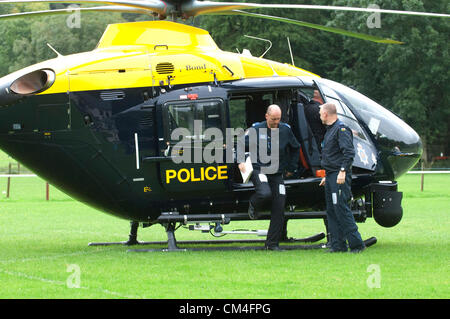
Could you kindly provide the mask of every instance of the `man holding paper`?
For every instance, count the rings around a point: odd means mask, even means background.
[[[255,187],[255,193],[250,197],[248,213],[251,219],[258,219],[257,212],[266,204],[271,201],[271,218],[265,246],[269,250],[280,250],[279,243],[281,239],[284,222],[284,213],[286,193],[283,177],[283,173],[286,172],[286,177],[290,177],[297,168],[300,150],[300,145],[288,124],[281,122],[281,108],[277,105],[273,104],[268,107],[265,115],[266,121],[255,123],[247,131],[245,137],[245,150],[249,149],[253,170],[250,178]],[[242,161],[239,165],[241,172],[245,173],[246,165]]]

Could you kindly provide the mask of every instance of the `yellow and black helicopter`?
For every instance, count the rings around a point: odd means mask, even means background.
[[[401,193],[397,191],[396,179],[416,164],[422,153],[422,145],[418,134],[402,120],[372,100],[352,89],[289,64],[280,63],[242,53],[233,53],[220,50],[207,31],[183,24],[163,20],[167,17],[186,18],[206,14],[229,14],[251,16],[296,24],[381,43],[400,43],[394,40],[283,18],[254,13],[245,10],[257,8],[283,8],[325,10],[339,10],[450,17],[444,14],[328,6],[212,2],[191,0],[129,0],[88,1],[2,0],[0,4],[41,2],[58,3],[102,4],[97,7],[79,7],[80,11],[110,11],[155,15],[161,20],[113,24],[109,25],[93,51],[58,57],[17,71],[0,79],[0,148],[70,196],[109,214],[131,221],[130,239],[123,244],[137,244],[137,226],[161,224],[167,228],[169,250],[177,250],[174,233],[178,225],[191,224],[192,229],[213,231],[216,236],[225,234],[221,226],[235,220],[248,220],[248,200],[253,191],[253,185],[243,181],[235,162],[225,160],[226,151],[234,148],[237,139],[222,140],[222,160],[178,163],[173,159],[183,151],[172,152],[179,140],[172,137],[174,130],[181,127],[188,129],[183,141],[203,152],[212,141],[203,132],[211,127],[225,133],[227,128],[247,128],[254,122],[262,121],[267,106],[275,102],[283,109],[283,122],[289,123],[302,146],[298,173],[286,180],[287,196],[286,219],[326,218],[324,192],[319,186],[320,151],[304,112],[315,91],[321,100],[334,102],[338,108],[339,117],[353,130],[356,155],[353,165],[353,213],[358,222],[372,216],[380,226],[393,227],[402,219]],[[67,13],[67,8],[43,11],[15,13],[0,16],[0,20],[31,15]],[[310,242],[321,240],[325,235],[321,234],[297,241]],[[201,121],[200,131],[194,128],[196,121]]]

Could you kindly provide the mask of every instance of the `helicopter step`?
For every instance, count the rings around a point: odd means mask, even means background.
[[[212,214],[180,214],[176,212],[169,213],[163,213],[157,218],[157,222],[161,223],[174,222],[178,222],[186,224],[189,222],[220,222],[224,224],[228,224],[231,221],[237,220],[248,221],[249,217],[247,213]],[[326,211],[286,211],[284,215],[286,219],[322,219],[326,218]],[[366,216],[364,210],[352,210],[353,215],[357,221],[364,221]],[[270,213],[266,212],[261,212],[259,215],[261,220],[266,219],[270,219]]]

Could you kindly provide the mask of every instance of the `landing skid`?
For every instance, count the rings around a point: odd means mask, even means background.
[[[153,241],[149,242],[137,240],[137,233],[139,222],[131,222],[131,228],[129,237],[128,241],[112,242],[93,242],[88,244],[88,246],[102,246],[123,245],[127,246],[140,245],[161,245],[168,244],[172,240],[164,241]],[[263,239],[253,239],[219,240],[210,240],[188,241],[176,241],[174,234],[175,230],[174,226],[175,224],[170,223],[166,227],[166,232],[169,238],[171,235],[174,239],[173,242],[180,244],[205,244],[209,245],[218,244],[231,244],[240,243],[244,244],[259,243],[263,243],[266,241]],[[303,238],[286,238],[282,239],[282,243],[313,243],[322,240],[326,235],[322,232],[315,235],[309,237]]]
[[[188,240],[184,241],[175,241],[179,244],[204,244],[208,245],[221,244],[229,244],[240,243],[244,244],[259,243],[263,243],[266,241],[263,239],[237,239],[235,240],[200,240],[196,241],[192,240],[192,241]],[[318,234],[305,238],[290,238],[281,242],[286,243],[295,243],[299,242],[306,243],[311,243],[316,242],[326,237],[324,233],[318,233]],[[154,241],[152,242],[138,242],[137,246],[138,245],[163,245],[169,243],[166,241]],[[124,243],[126,242],[121,242]]]
[[[143,244],[143,243],[138,241],[137,238],[137,232],[139,224],[138,222],[130,222],[131,227],[128,241],[114,242],[105,242],[89,243],[88,246],[103,246],[120,245],[124,245],[129,246]]]
[[[259,246],[240,246],[208,247],[200,247],[178,248],[174,250],[168,248],[162,249],[129,249],[128,252],[161,252],[184,251],[237,251],[260,250],[265,250],[264,244]],[[324,244],[317,244],[315,245],[279,245],[284,250],[300,250],[321,249],[327,246]]]
[[[264,245],[258,246],[250,246],[206,247],[200,247],[178,248],[178,245],[210,245],[237,244],[246,244],[259,243],[264,244],[266,240],[253,240],[249,239],[245,240],[210,240],[188,241],[179,241],[169,239],[168,241],[140,242],[139,245],[162,245],[167,244],[169,248],[157,249],[130,249],[129,252],[142,252],[165,251],[194,251],[217,250],[265,250]],[[296,242],[311,243],[316,242],[326,237],[324,233],[320,233],[307,238],[290,238],[282,243],[298,243]],[[319,244],[315,245],[284,245],[283,249],[289,250],[294,249],[317,249],[325,247],[325,244]]]
[[[210,251],[219,250],[223,251],[232,250],[239,250],[243,251],[248,250],[263,250],[265,249],[264,245],[252,246],[240,246],[200,247],[179,248],[178,245],[212,245],[235,244],[248,244],[259,243],[264,244],[265,239],[217,240],[180,241],[177,241],[175,237],[176,223],[169,223],[165,225],[168,241],[162,241],[142,242],[137,240],[137,236],[138,222],[131,222],[131,229],[128,241],[116,242],[93,243],[89,243],[89,246],[99,246],[122,245],[130,246],[133,245],[167,245],[167,248],[141,249],[130,249],[129,252],[152,252],[163,251],[167,252],[180,251]],[[302,245],[294,245],[294,243],[315,243],[325,238],[327,236],[322,232],[312,236],[304,238],[284,238],[281,242],[280,248],[284,250],[300,250],[323,249],[327,247],[326,243]],[[376,237],[372,237],[364,241],[367,248],[368,247],[376,243]]]
[[[169,240],[169,243],[168,248],[142,249],[129,249],[128,252],[161,252],[184,251],[238,251],[261,250],[265,250],[264,245],[254,246],[239,246],[205,247],[198,247],[180,248],[176,245],[171,245]],[[297,245],[280,245],[280,249],[288,251],[289,250],[304,250],[323,249],[327,248],[326,243],[319,243],[321,244]],[[182,241],[177,243],[182,244],[213,244],[236,243],[236,242],[241,243],[244,241],[227,241],[213,240],[215,241]],[[377,240],[374,236],[364,241],[366,247],[369,247],[375,244]],[[314,238],[312,237],[320,238],[319,240],[326,236],[322,233],[316,235],[308,238]],[[152,243],[164,244],[168,242],[154,242]],[[250,240],[243,243],[255,242]],[[297,239],[299,242],[305,239]]]

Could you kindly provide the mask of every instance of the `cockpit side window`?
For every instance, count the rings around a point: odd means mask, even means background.
[[[336,110],[338,114],[345,115],[347,115],[346,114],[339,100],[335,98],[331,97],[327,95],[326,96],[326,101],[332,103],[336,106]]]
[[[335,91],[325,85],[320,86],[325,93],[326,101],[332,103],[336,105],[337,112],[338,114],[338,118],[348,126],[352,130],[353,136],[364,141],[368,141],[368,137],[364,131],[361,127],[356,118],[352,112],[349,108],[340,98]]]
[[[368,140],[366,135],[358,123],[358,122],[344,115],[338,115],[339,119],[347,125],[351,130],[353,134],[353,136],[358,138],[362,140]]]

